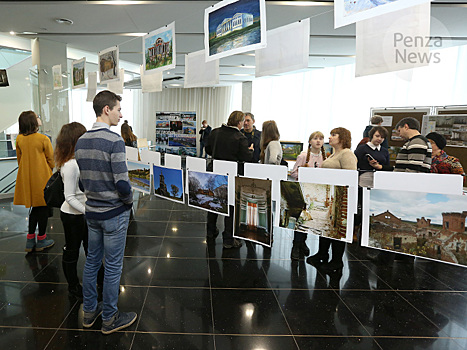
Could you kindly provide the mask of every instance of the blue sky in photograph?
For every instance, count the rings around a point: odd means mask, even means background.
[[[142,169],[149,170],[150,168],[150,166],[145,164],[142,164],[134,162],[128,161],[127,163],[127,167],[129,171],[138,169]]]
[[[442,212],[455,212],[460,213],[467,210],[467,196],[459,195],[460,196],[417,192],[380,190],[372,189],[370,192],[370,215],[374,214],[377,215],[388,210],[395,216],[407,221],[416,222],[417,218],[431,219],[433,224],[442,224]]]
[[[183,174],[181,169],[173,169],[169,168],[161,167],[154,165],[153,167],[154,185],[154,189],[158,189],[160,186],[160,177],[161,171],[165,178],[165,182],[167,186],[167,190],[173,195],[171,187],[172,184],[176,185],[179,189],[178,196],[176,197],[181,198],[183,193]]]
[[[214,177],[216,186],[216,188],[222,185],[227,184],[228,184],[228,176],[226,175],[219,175],[211,173],[207,173],[192,171],[190,171],[191,176],[195,176],[203,187],[204,188],[210,178]]]
[[[253,17],[257,17],[260,15],[260,11],[259,0],[240,0],[238,1],[214,11],[209,14],[209,32],[215,32],[219,24],[226,18],[230,18],[237,13],[248,13],[253,15]]]
[[[161,38],[164,42],[170,41],[172,38],[172,31],[171,29],[167,29],[166,31],[160,33],[149,37],[145,39],[145,49],[147,49],[153,46],[157,38]]]

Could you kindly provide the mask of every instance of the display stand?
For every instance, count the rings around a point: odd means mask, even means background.
[[[125,146],[126,155],[126,159],[132,161],[138,161],[138,149],[133,147]]]
[[[175,169],[181,169],[181,156],[170,154],[165,153],[164,162],[165,167],[167,167]]]
[[[154,164],[160,166],[161,164],[161,154],[158,152],[152,151],[145,149],[143,149],[140,153],[141,161]]]
[[[206,172],[206,159],[202,158],[193,157],[187,156],[186,159],[186,171],[190,170],[200,172]],[[188,180],[186,182],[186,192],[188,193],[189,190],[188,185]],[[187,172],[186,175],[186,179],[188,179],[188,174]]]
[[[218,174],[229,175],[229,192],[228,201],[229,205],[235,205],[235,178],[238,172],[238,163],[236,162],[217,160],[213,160],[213,172]]]

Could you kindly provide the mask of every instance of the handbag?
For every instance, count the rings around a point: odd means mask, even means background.
[[[65,200],[64,193],[64,186],[62,178],[59,170],[57,170],[49,179],[44,189],[44,198],[47,206],[52,207],[60,208]]]

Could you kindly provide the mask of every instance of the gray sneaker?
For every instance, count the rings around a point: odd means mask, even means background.
[[[83,327],[88,328],[92,327],[96,321],[98,317],[102,314],[103,308],[103,304],[104,303],[100,302],[97,305],[96,310],[93,312],[84,312],[83,325]]]
[[[102,327],[101,332],[104,334],[110,334],[125,328],[133,324],[137,318],[137,314],[134,312],[121,312],[117,311],[111,319],[107,321],[102,321]]]

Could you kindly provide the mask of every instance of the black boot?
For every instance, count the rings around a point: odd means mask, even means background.
[[[295,241],[293,243],[291,254],[291,256],[290,256],[292,260],[300,260],[300,243]]]
[[[82,288],[79,282],[77,271],[77,258],[79,255],[79,251],[71,250],[67,250],[65,246],[63,249],[62,265],[65,277],[67,281],[69,286],[68,288],[70,296],[75,297],[82,300]]]
[[[319,248],[317,253],[307,258],[306,261],[308,264],[315,265],[319,265],[325,263],[327,263],[329,259],[329,255],[328,251],[331,244],[331,239],[320,237],[319,238]]]
[[[310,254],[310,250],[306,244],[306,243],[307,242],[303,241],[301,242],[300,243],[300,251],[301,255],[305,256],[309,256]]]

